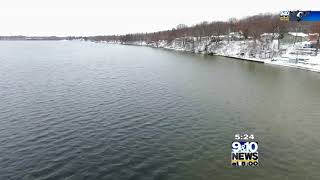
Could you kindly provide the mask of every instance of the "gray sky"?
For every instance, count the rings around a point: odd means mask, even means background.
[[[1,0],[0,7],[0,35],[56,35],[60,36],[71,35],[100,35],[121,34],[139,32],[149,32],[170,29],[181,23],[191,25],[204,21],[227,20],[232,17],[240,18],[245,16],[268,12],[273,12],[277,13],[282,10],[320,10],[320,3],[315,0],[234,0],[153,0],[59,0]]]

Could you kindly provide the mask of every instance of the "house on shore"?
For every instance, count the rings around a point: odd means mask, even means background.
[[[301,32],[287,32],[289,33],[285,33],[283,38],[281,40],[282,43],[289,44],[294,44],[298,42],[310,41],[309,40],[309,35],[305,33]]]
[[[310,33],[309,35],[310,47],[312,48],[316,48],[318,44],[319,36],[319,34],[317,33]]]
[[[278,39],[279,35],[278,33],[264,33],[260,35],[260,37],[261,41],[266,42],[271,42],[276,39]]]
[[[244,37],[242,32],[240,31],[238,32],[231,32],[226,36],[225,37],[228,41],[228,38],[231,42],[232,41],[244,40]]]

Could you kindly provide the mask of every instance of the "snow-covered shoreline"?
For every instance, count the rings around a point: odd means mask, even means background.
[[[110,42],[102,41],[100,42],[111,44],[118,44],[129,45],[144,46],[156,48],[161,48],[178,51],[185,51],[200,54],[214,55],[238,59],[239,60],[243,60],[280,66],[291,67],[316,72],[320,72],[320,56],[313,56],[304,53],[299,54],[300,50],[302,52],[312,48],[304,48],[304,44],[308,42],[303,42],[292,44],[288,44],[282,45],[285,49],[279,50],[278,44],[278,40],[274,40],[266,42],[256,41],[250,40],[226,41],[226,40],[217,42],[213,41],[212,38],[205,37],[201,38],[189,37],[183,38],[177,38],[169,42],[165,40],[161,40],[154,42],[136,41],[130,42],[108,41]]]

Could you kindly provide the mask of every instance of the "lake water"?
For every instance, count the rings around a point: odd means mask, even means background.
[[[0,41],[0,179],[29,180],[52,179],[129,179],[136,180],[163,179],[206,180],[210,179],[251,180],[285,180],[320,179],[320,74],[291,68],[268,65],[220,57],[204,56],[153,48],[102,44],[74,41],[48,41]],[[231,167],[230,162],[231,144],[236,133],[247,133],[255,135],[255,140],[259,142],[259,167]]]

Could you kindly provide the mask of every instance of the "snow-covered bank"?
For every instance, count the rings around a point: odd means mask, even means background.
[[[274,39],[262,41],[246,40],[234,40],[218,39],[221,37],[204,37],[200,38],[192,37],[185,37],[183,38],[177,38],[171,41],[162,40],[150,42],[142,41],[125,42],[113,41],[104,43],[112,43],[130,45],[145,46],[157,48],[161,48],[180,51],[184,51],[202,54],[215,55],[234,58],[242,60],[253,61],[261,63],[265,63],[282,66],[292,67],[311,71],[320,72],[320,55],[316,56],[314,55],[315,49],[311,48],[307,48],[308,42],[302,42],[291,44],[281,44],[281,49],[278,44],[278,40]]]

